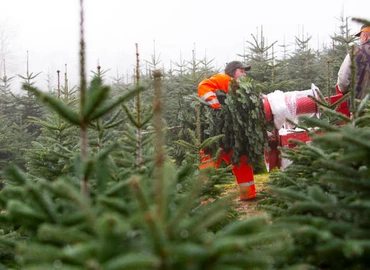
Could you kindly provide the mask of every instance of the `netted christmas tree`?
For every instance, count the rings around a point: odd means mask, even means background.
[[[218,97],[221,102],[221,110],[214,110],[207,115],[208,128],[204,131],[207,137],[213,137],[221,134],[225,135],[218,141],[218,144],[214,144],[208,149],[214,156],[221,147],[227,153],[232,152],[231,162],[238,165],[241,156],[246,156],[249,164],[256,164],[260,161],[265,149],[267,149],[267,127],[261,91],[256,82],[249,78],[245,77],[237,79],[239,81],[232,80],[229,85],[229,89],[227,94],[222,91],[217,91]]]

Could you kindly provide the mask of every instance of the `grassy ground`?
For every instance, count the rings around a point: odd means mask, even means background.
[[[256,215],[265,213],[262,211],[264,210],[259,209],[257,205],[258,200],[262,197],[257,197],[253,199],[245,201],[241,201],[238,194],[234,200],[234,201],[236,205],[236,208],[240,213],[241,218]],[[269,173],[264,173],[266,174],[260,174],[254,175],[255,185],[257,192],[257,193],[261,193],[262,191],[266,190],[266,187],[265,182],[269,180]],[[233,192],[237,192],[237,187],[236,183],[234,184],[229,186],[227,189],[226,193]]]

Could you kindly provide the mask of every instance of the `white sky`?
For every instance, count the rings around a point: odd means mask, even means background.
[[[330,36],[339,31],[340,17],[349,17],[351,32],[357,32],[361,25],[351,21],[352,16],[369,20],[370,0],[313,0],[309,1],[293,0],[236,0],[232,1],[206,0],[85,0],[85,36],[87,44],[87,71],[95,70],[98,62],[104,71],[109,69],[108,77],[125,74],[131,74],[136,64],[136,42],[138,45],[141,65],[150,60],[155,50],[162,62],[162,67],[170,68],[170,61],[179,62],[181,55],[183,60],[191,60],[194,48],[197,59],[213,59],[216,66],[222,69],[226,62],[236,59],[238,54],[242,54],[247,40],[252,41],[252,34],[256,36],[262,25],[267,44],[277,41],[279,45],[294,42],[294,37],[304,35],[312,36],[311,46],[316,49],[321,44],[329,40]],[[46,73],[52,74],[56,83],[56,70],[64,71],[67,64],[71,87],[78,84],[79,0],[0,0],[0,30],[8,36],[10,52],[6,61],[8,77],[17,74],[25,75],[27,54],[29,51],[29,69],[34,73],[43,72],[38,78],[39,87],[46,89]]]

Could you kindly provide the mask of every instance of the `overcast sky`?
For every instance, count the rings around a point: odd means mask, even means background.
[[[238,58],[236,54],[242,54],[246,45],[246,40],[252,41],[251,34],[256,36],[262,25],[267,44],[277,41],[279,45],[293,43],[295,36],[305,35],[312,36],[311,46],[316,49],[323,43],[327,42],[332,34],[339,31],[340,17],[349,18],[351,31],[356,33],[361,26],[351,21],[352,16],[369,20],[370,0],[364,0],[264,0],[260,1],[242,0],[227,1],[213,0],[85,0],[85,36],[87,44],[87,71],[95,70],[98,63],[106,70],[110,70],[106,76],[115,78],[117,74],[131,74],[136,64],[136,44],[138,44],[141,64],[151,60],[154,50],[162,62],[162,67],[169,69],[171,61],[191,60],[193,49],[198,60],[206,57],[214,60],[215,66],[222,69],[227,62]],[[28,50],[30,72],[43,72],[38,77],[39,84],[46,88],[45,78],[48,73],[53,75],[56,83],[56,70],[64,71],[67,64],[71,87],[78,84],[79,9],[79,0],[0,0],[0,31],[6,35],[9,52],[6,61],[8,76],[18,74],[25,75],[27,54]]]

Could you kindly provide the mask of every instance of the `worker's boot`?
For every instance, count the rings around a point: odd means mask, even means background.
[[[256,190],[254,180],[253,170],[252,166],[247,164],[245,155],[244,157],[243,155],[240,160],[240,164],[238,165],[233,165],[233,169],[232,170],[235,177],[238,185],[239,195],[241,200],[247,200],[255,198],[257,193]]]
[[[214,167],[216,166],[215,162],[212,158],[210,153],[205,153],[204,150],[200,150],[200,154],[202,159],[201,162],[200,167],[198,168],[203,169],[210,167]]]
[[[254,181],[252,178],[252,180],[244,182],[238,182],[238,184],[239,196],[241,200],[247,200],[255,198],[257,194],[255,187]]]

